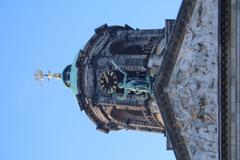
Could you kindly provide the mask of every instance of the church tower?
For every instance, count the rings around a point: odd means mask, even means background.
[[[70,85],[78,101],[81,110],[83,110],[96,125],[97,130],[107,133],[112,130],[128,129],[135,130],[151,131],[154,132],[165,133],[164,125],[161,114],[157,106],[153,91],[153,87],[159,64],[154,62],[154,60],[161,60],[165,43],[165,29],[145,30],[134,29],[127,25],[123,26],[107,26],[106,24],[95,29],[95,34],[86,45],[83,50],[80,50],[70,69]],[[174,23],[174,21],[168,21],[170,22]]]
[[[61,74],[50,74],[44,75],[50,78],[55,78],[62,79],[64,83],[67,87],[71,88],[78,101],[81,110],[83,110],[96,125],[97,130],[107,133],[112,130],[126,129],[165,133],[164,123],[154,95],[153,86],[161,60],[163,56],[164,48],[166,44],[166,37],[170,32],[174,24],[174,20],[166,20],[166,28],[150,30],[144,30],[134,29],[127,25],[123,26],[111,26],[103,25],[95,29],[95,33],[83,49],[77,55],[73,63],[65,68]],[[41,77],[45,76],[40,72]]]

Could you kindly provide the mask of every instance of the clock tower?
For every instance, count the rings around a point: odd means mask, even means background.
[[[165,29],[145,30],[134,29],[127,25],[123,26],[109,26],[105,24],[95,29],[95,33],[83,49],[78,54],[71,66],[70,81],[71,85],[69,86],[73,89],[81,110],[83,110],[96,125],[97,130],[107,133],[110,131],[125,129],[147,131],[165,133],[164,125],[161,114],[157,106],[153,91],[153,85],[160,63],[154,63],[156,59],[161,60],[163,53],[165,41]],[[170,29],[174,22],[174,20],[168,20],[168,29]]]

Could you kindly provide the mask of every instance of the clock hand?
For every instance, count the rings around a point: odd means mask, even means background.
[[[109,83],[108,78],[105,72],[104,75],[104,76],[107,82],[108,83]]]

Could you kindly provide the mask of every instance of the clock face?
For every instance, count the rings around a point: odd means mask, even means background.
[[[101,74],[100,81],[100,85],[103,91],[109,94],[114,93],[116,91],[117,87],[117,82],[118,84],[117,77],[114,71],[110,70],[108,70],[106,71]]]

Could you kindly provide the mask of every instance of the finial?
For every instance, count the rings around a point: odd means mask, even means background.
[[[42,71],[38,69],[34,74],[35,81],[36,80],[42,82],[44,79],[44,77],[48,77],[47,78],[49,82],[49,79],[53,78],[57,79],[61,79],[61,73],[51,73],[49,70],[48,74],[44,74],[43,71]]]

